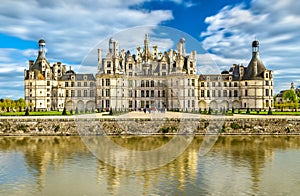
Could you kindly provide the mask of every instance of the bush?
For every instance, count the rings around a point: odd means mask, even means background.
[[[269,108],[268,113],[268,115],[272,115],[272,111],[270,106]]]
[[[250,110],[251,109],[247,108],[246,114],[250,114]]]
[[[62,113],[62,115],[67,115],[65,106]]]
[[[29,116],[30,114],[29,113],[29,109],[27,108],[26,107],[25,116]]]

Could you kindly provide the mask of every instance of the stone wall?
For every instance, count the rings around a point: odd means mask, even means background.
[[[157,120],[149,119],[106,119],[102,118],[98,119],[94,118],[88,119],[64,118],[53,118],[49,117],[45,118],[34,118],[30,117],[21,119],[15,118],[0,118],[0,135],[99,135],[106,134],[110,135],[127,134],[177,134],[175,133],[184,134],[190,133],[203,134],[209,133],[214,134],[219,132],[222,134],[300,134],[300,119],[294,118],[235,118],[215,119],[211,120],[205,119],[161,119]]]

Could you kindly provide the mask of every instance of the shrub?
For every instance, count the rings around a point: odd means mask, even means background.
[[[27,108],[26,107],[25,116],[29,116],[30,114],[29,113],[29,109]]]
[[[269,108],[268,113],[268,115],[272,115],[272,111],[270,106]]]
[[[62,113],[62,115],[67,115],[65,106]]]

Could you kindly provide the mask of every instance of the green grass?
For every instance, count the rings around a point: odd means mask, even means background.
[[[49,111],[45,112],[29,112],[30,116],[58,116],[62,115],[62,111]],[[0,114],[2,116],[24,116],[25,114],[25,112],[4,112]],[[67,111],[67,115],[70,115],[70,113],[71,112]]]

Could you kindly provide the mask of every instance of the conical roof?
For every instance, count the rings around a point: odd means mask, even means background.
[[[243,78],[245,80],[263,79],[263,73],[266,69],[266,68],[263,63],[259,56],[259,42],[256,40],[255,39],[252,43],[252,57],[245,71]]]
[[[251,80],[263,78],[263,73],[266,69],[266,68],[263,63],[259,56],[259,53],[257,52],[253,52],[253,55],[251,60],[248,65],[245,73],[244,74],[243,79],[246,80]]]

